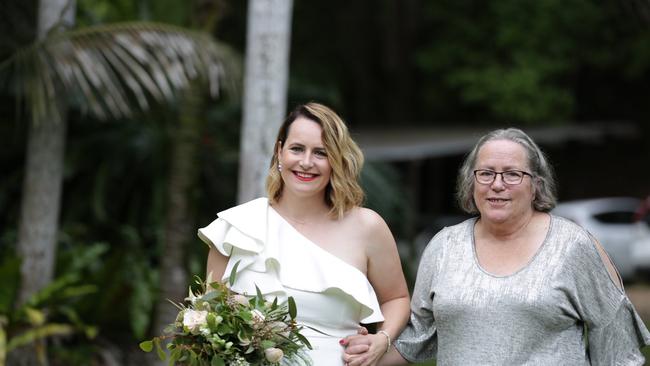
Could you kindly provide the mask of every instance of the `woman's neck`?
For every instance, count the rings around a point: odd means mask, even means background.
[[[520,216],[513,220],[496,223],[485,220],[479,220],[479,223],[483,230],[484,235],[487,235],[503,241],[513,240],[525,236],[531,224],[541,213],[533,211],[528,214]]]
[[[292,221],[300,223],[311,222],[322,219],[327,217],[330,209],[325,202],[323,197],[298,197],[287,195],[283,195],[273,206],[282,216]]]

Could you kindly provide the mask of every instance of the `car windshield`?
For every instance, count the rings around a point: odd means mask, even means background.
[[[605,224],[630,224],[636,221],[635,212],[627,211],[610,211],[612,212],[607,212],[599,214],[594,215],[594,218],[598,221]]]

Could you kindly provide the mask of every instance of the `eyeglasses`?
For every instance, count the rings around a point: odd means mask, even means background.
[[[497,172],[492,170],[482,169],[478,170],[474,170],[474,174],[475,178],[478,183],[486,185],[491,184],[495,181],[497,175],[501,175],[502,180],[505,184],[512,185],[517,185],[522,183],[524,176],[533,177],[530,173],[518,170],[510,170],[501,172]]]

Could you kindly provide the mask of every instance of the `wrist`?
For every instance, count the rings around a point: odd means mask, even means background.
[[[385,353],[388,353],[390,349],[391,345],[391,338],[387,331],[381,330],[380,330],[376,333],[379,334],[380,334],[386,337],[387,343],[386,349]]]

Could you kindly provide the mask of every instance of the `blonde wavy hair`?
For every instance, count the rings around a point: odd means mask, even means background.
[[[331,208],[330,213],[332,217],[339,218],[343,217],[347,211],[356,206],[360,206],[364,199],[364,193],[359,183],[359,177],[363,166],[364,158],[360,149],[351,137],[345,123],[333,110],[321,104],[312,102],[296,107],[287,117],[279,129],[277,136],[266,182],[267,195],[271,203],[277,203],[282,195],[284,184],[277,167],[279,162],[278,149],[286,139],[291,125],[298,117],[304,117],[319,124],[322,128],[322,138],[329,163],[332,169],[330,180],[326,188],[325,197],[326,204]]]

